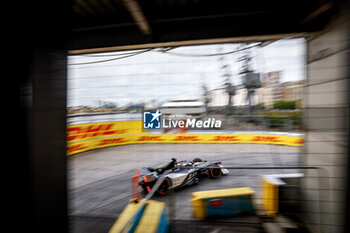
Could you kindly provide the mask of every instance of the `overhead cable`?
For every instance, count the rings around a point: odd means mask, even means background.
[[[77,63],[67,64],[70,65],[83,65],[94,64],[106,62],[122,59],[134,56],[139,55],[146,52],[148,52],[151,50],[147,50],[143,51],[137,52],[123,56],[120,56],[108,59],[96,61],[87,62]]]
[[[152,50],[155,51],[160,52],[166,54],[178,56],[189,57],[204,57],[209,56],[207,57],[215,56],[219,56],[231,54],[246,50],[256,47],[260,46],[261,44],[262,43],[258,43],[258,44],[251,46],[240,49],[237,49],[232,51],[220,53],[208,54],[184,54],[171,52],[167,50]]]

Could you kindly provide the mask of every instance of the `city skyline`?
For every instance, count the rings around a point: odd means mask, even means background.
[[[207,54],[224,53],[239,49],[239,44],[221,44],[219,45],[207,45],[183,47],[172,49],[167,54],[159,51],[148,51],[135,56],[102,63],[97,62],[115,57],[122,57],[129,52],[109,53],[93,55],[70,56],[68,74],[68,106],[98,106],[99,101],[113,102],[120,106],[130,103],[136,103],[154,100],[162,102],[181,96],[187,96],[191,98],[198,98],[200,94],[200,88],[204,83],[210,91],[223,85],[225,78],[220,57],[224,57],[225,62],[229,64],[231,76],[231,82],[235,85],[241,84],[239,72],[242,64],[236,61],[247,52],[243,51],[222,56],[198,56]],[[281,71],[281,82],[301,80],[305,78],[304,62],[305,50],[304,39],[284,39],[261,48],[252,46],[249,53],[252,57],[252,67],[255,72],[266,73],[273,71]]]

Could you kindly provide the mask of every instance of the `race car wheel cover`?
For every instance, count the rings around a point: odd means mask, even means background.
[[[219,177],[221,173],[221,169],[219,168],[211,168],[209,173],[210,173],[211,178],[218,178]]]
[[[168,194],[170,186],[170,182],[168,178],[165,178],[161,185],[160,186],[157,191],[160,195],[164,195]]]

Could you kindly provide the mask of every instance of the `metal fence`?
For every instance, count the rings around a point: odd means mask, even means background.
[[[214,118],[222,121],[222,130],[258,130],[281,131],[298,131],[302,130],[302,119],[299,113],[293,116],[273,115],[235,115],[213,114],[208,115],[203,118]],[[98,122],[119,121],[142,120],[142,115],[143,114],[139,113],[106,114],[85,115],[81,115],[71,116],[67,118],[68,125]]]
[[[256,115],[252,116],[244,115],[234,115],[226,118],[224,120],[225,129],[244,130],[258,130],[281,131],[296,131],[302,129],[302,122],[301,117],[297,116],[266,116]]]

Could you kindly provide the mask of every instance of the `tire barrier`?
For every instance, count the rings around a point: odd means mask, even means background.
[[[253,143],[270,144],[292,146],[303,146],[304,142],[304,138],[302,134],[279,133],[273,132],[247,132],[225,133],[213,133],[207,134],[206,132],[193,134],[189,133],[185,134],[152,134],[154,133],[142,129],[142,121],[124,121],[122,122],[109,122],[74,125],[69,126],[67,130],[67,155],[70,155],[94,149],[112,146],[145,143]]]

